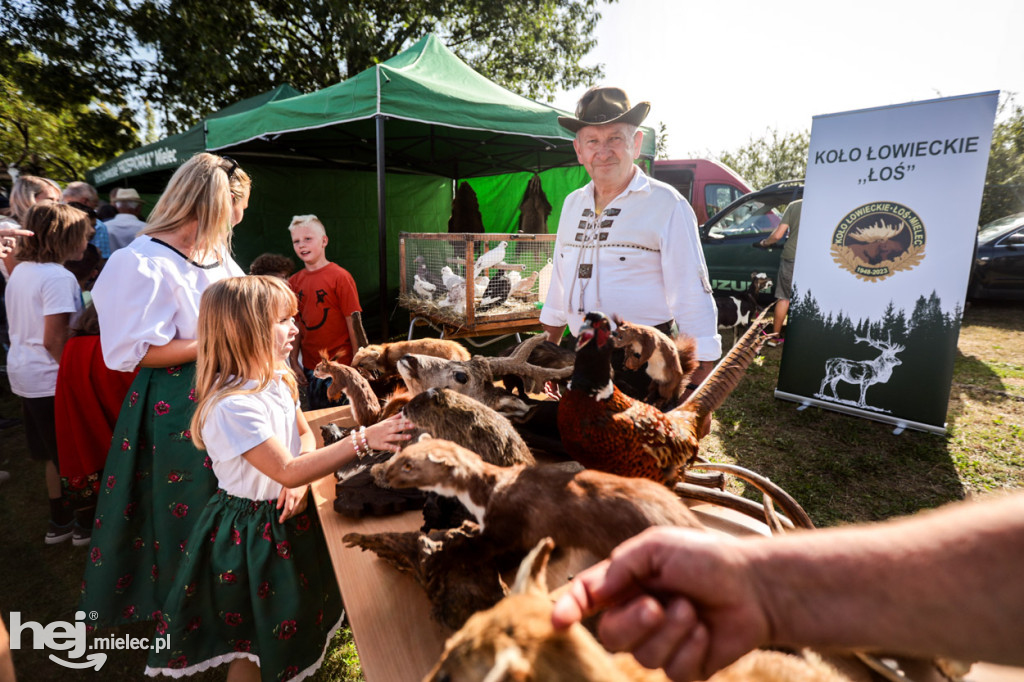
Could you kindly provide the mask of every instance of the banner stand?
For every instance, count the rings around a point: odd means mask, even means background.
[[[900,418],[881,415],[836,403],[785,392],[775,389],[774,398],[800,403],[800,409],[808,406],[812,406],[893,425],[897,427],[895,432],[897,435],[906,428],[942,435],[946,434],[945,424],[941,427]]]
[[[977,234],[977,225],[999,93],[987,92],[813,117],[801,213],[792,226],[799,238],[792,252],[793,274],[787,326],[775,397],[859,417],[941,435],[945,434],[957,345]]]

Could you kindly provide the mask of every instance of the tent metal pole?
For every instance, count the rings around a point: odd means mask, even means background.
[[[385,116],[379,114],[375,116],[376,122],[376,147],[378,227],[380,313],[381,323],[381,342],[387,342],[389,336],[387,307],[387,284],[388,280],[387,257],[387,235],[385,205],[386,191],[385,179],[384,126]]]

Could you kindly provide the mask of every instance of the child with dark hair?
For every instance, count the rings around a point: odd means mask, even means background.
[[[292,260],[286,256],[274,253],[265,253],[256,257],[250,265],[249,272],[250,275],[266,275],[275,276],[287,280],[294,271],[294,264]]]
[[[68,205],[46,202],[31,206],[22,225],[34,235],[22,238],[16,253],[19,264],[12,273],[5,292],[6,311],[10,327],[10,348],[7,358],[7,369],[12,391],[22,397],[23,420],[31,457],[45,463],[45,480],[50,503],[50,521],[45,537],[46,544],[55,544],[71,538],[73,530],[72,510],[61,490],[56,439],[55,398],[57,375],[72,316],[81,310],[81,291],[75,276],[64,267],[65,261],[81,259],[92,231],[87,215]]]

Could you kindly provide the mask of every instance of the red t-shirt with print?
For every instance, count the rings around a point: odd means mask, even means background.
[[[354,354],[346,320],[354,312],[361,311],[355,281],[348,271],[333,262],[315,271],[303,269],[290,277],[289,284],[299,299],[297,320],[302,334],[301,350],[303,367],[313,370],[320,360],[319,350],[326,349],[334,359],[345,364],[350,364]]]

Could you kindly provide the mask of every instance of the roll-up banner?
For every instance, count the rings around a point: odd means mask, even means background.
[[[990,92],[819,116],[813,120],[788,323],[776,397],[848,413],[909,428],[945,434],[945,420],[964,301],[974,253],[980,207],[999,92]]]

